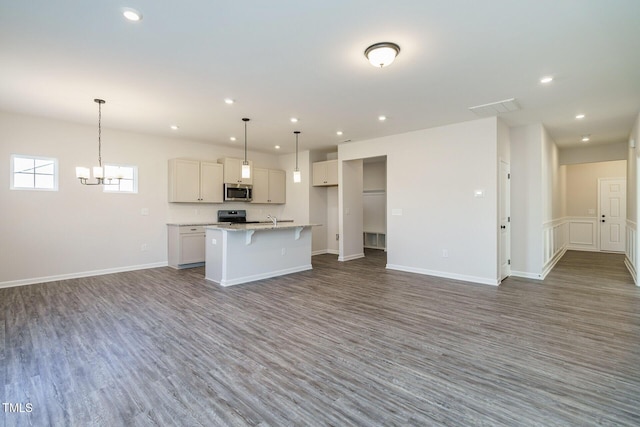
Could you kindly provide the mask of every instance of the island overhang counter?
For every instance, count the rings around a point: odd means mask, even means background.
[[[292,222],[273,224],[238,224],[214,225],[205,227],[206,231],[206,246],[205,278],[224,286],[229,286],[312,269],[311,260],[311,248],[312,238],[311,228],[318,224],[304,224]]]

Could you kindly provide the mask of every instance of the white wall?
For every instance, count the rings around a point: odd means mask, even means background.
[[[588,163],[608,161],[623,160],[627,159],[628,144],[624,142],[618,143],[592,146],[586,145],[576,148],[565,148],[560,150],[559,157],[560,164],[573,164]]]
[[[3,219],[0,223],[0,233],[3,242],[0,254],[0,286],[5,286],[167,264],[167,242],[166,223],[182,221],[215,221],[217,209],[246,208],[250,218],[261,218],[270,212],[281,217],[284,212],[299,215],[304,209],[293,208],[293,204],[308,205],[308,199],[300,199],[287,178],[287,206],[253,205],[245,203],[207,204],[171,204],[167,202],[168,183],[167,164],[169,158],[182,157],[214,161],[222,157],[243,157],[241,146],[220,146],[188,140],[138,134],[102,128],[103,161],[137,165],[139,169],[139,192],[135,194],[121,194],[103,193],[101,187],[81,186],[75,176],[75,166],[97,164],[97,127],[0,112],[0,204],[3,208]],[[10,154],[37,155],[57,158],[59,162],[59,192],[9,191]],[[293,171],[293,162],[280,163],[278,156],[249,152],[249,157],[256,166],[286,169],[288,177]],[[143,208],[149,209],[149,216],[140,215]],[[141,244],[149,246],[147,251],[141,252]]]
[[[626,160],[580,164],[566,165],[566,214],[571,217],[596,217],[598,205],[598,179],[603,178],[626,178],[627,173]]]
[[[339,199],[339,232],[341,238],[339,242],[339,261],[346,261],[364,257],[363,238],[363,202],[362,198],[363,186],[363,161],[360,159],[347,161],[339,162],[338,167],[338,173],[339,185],[338,189]]]
[[[627,233],[626,238],[627,246],[625,250],[625,264],[632,275],[636,284],[638,284],[637,271],[640,261],[639,251],[640,245],[640,233],[637,232],[637,227],[640,198],[638,194],[640,187],[640,173],[638,173],[638,157],[640,157],[640,113],[636,119],[629,137],[629,142],[634,141],[635,148],[628,144],[627,171]]]
[[[542,240],[543,207],[542,196],[543,192],[542,165],[542,137],[543,129],[540,124],[515,127],[510,129],[511,143],[511,210],[512,220],[511,239],[512,273],[516,275],[523,275],[537,277],[542,271],[542,257],[543,253]]]
[[[339,145],[339,162],[387,155],[387,267],[484,283],[497,284],[497,205],[497,118],[489,118],[341,145]],[[484,190],[484,198],[474,197],[474,190]],[[347,203],[346,194],[341,194],[341,203]],[[347,225],[342,223],[340,232],[346,232]],[[444,248],[448,251],[448,257],[442,257]]]

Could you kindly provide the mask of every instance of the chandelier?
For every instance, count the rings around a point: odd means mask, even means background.
[[[86,185],[105,185],[115,184],[113,181],[117,179],[119,183],[123,176],[105,176],[105,172],[102,165],[101,148],[101,106],[106,102],[101,99],[93,99],[98,105],[99,109],[98,120],[98,166],[93,166],[93,175],[97,182],[89,182],[90,176],[90,169],[87,167],[76,167],[76,176],[80,181],[81,184]]]

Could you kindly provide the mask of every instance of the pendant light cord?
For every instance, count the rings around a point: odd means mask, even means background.
[[[245,165],[247,162],[247,121],[244,122],[245,126],[244,125],[245,129],[245,147],[244,159]]]
[[[101,107],[102,103],[100,102],[98,102],[99,108],[99,120],[98,124],[99,124],[98,134],[99,150],[98,161],[99,159],[99,166],[102,167],[101,154]]]
[[[298,169],[298,133],[296,133],[296,172]]]

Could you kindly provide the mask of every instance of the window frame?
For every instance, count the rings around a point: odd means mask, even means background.
[[[129,191],[119,190],[121,189],[115,190],[110,189],[111,186],[120,185],[118,184],[107,184],[105,178],[105,183],[103,186],[103,193],[122,194],[138,194],[138,165],[123,164],[109,163],[104,163],[104,168],[105,176],[107,175],[106,172],[108,167],[131,168],[133,173],[133,178],[129,181],[132,181],[133,185],[133,190]]]
[[[10,157],[10,190],[27,191],[59,191],[59,164],[57,158],[41,156],[18,154],[13,153]],[[15,158],[29,159],[34,161],[39,160],[51,161],[53,164],[53,174],[39,174],[42,175],[53,176],[53,188],[36,187],[35,176],[36,174],[34,170],[34,187],[27,187],[15,186],[15,177],[16,173],[21,173],[15,171]]]

